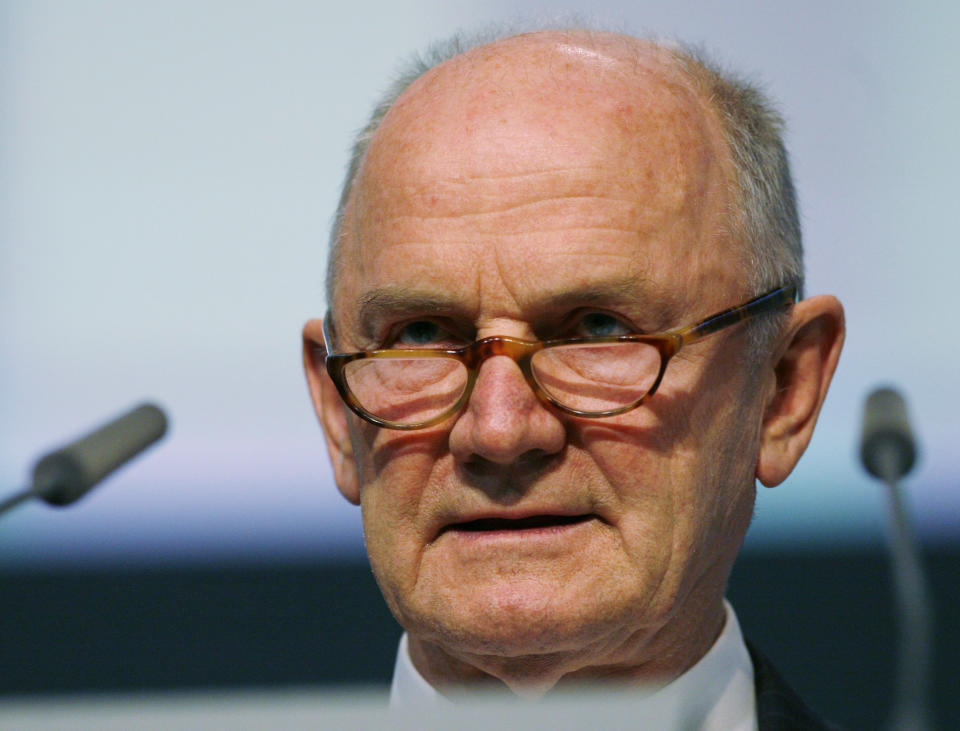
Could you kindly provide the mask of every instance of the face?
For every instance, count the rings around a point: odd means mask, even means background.
[[[393,106],[371,146],[347,210],[343,257],[333,310],[339,350],[463,343],[491,335],[533,339],[626,331],[655,332],[686,325],[749,298],[738,249],[725,237],[730,168],[716,124],[693,93],[656,56],[622,59],[618,47],[580,47],[548,38],[541,42],[508,42],[454,59],[420,80]],[[337,470],[342,490],[361,504],[367,548],[376,577],[395,615],[416,641],[459,659],[483,657],[516,658],[549,655],[568,671],[645,652],[678,628],[719,608],[725,580],[752,511],[759,424],[758,406],[742,367],[747,340],[740,327],[685,348],[670,364],[657,394],[634,412],[600,420],[567,416],[538,401],[513,361],[501,355],[485,361],[466,410],[441,425],[412,433],[380,429],[359,420],[331,398],[325,402],[336,448],[352,465]]]

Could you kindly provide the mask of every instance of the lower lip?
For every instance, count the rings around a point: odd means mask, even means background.
[[[550,540],[560,538],[567,538],[576,532],[596,522],[597,518],[589,518],[578,522],[517,529],[502,528],[486,530],[462,530],[455,528],[448,528],[443,535],[449,535],[460,541],[473,542],[494,541],[523,541]]]

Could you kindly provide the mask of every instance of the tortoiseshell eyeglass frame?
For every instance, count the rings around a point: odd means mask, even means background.
[[[551,339],[544,341],[530,341],[504,336],[490,336],[456,349],[384,349],[337,354],[317,344],[316,353],[324,358],[327,371],[346,405],[361,418],[377,426],[400,430],[416,430],[436,425],[461,410],[468,401],[482,364],[486,359],[500,355],[510,357],[518,364],[527,382],[539,398],[565,413],[584,418],[601,418],[621,414],[636,408],[655,393],[662,380],[669,360],[685,346],[738,323],[791,306],[796,302],[798,291],[796,284],[789,284],[763,294],[747,302],[712,315],[692,325],[660,333]],[[578,344],[602,344],[619,342],[636,342],[650,344],[660,352],[660,368],[656,378],[647,392],[631,403],[611,410],[588,412],[577,410],[558,402],[537,383],[531,368],[532,355],[545,348]],[[458,360],[467,368],[468,374],[463,393],[454,404],[439,414],[427,420],[411,424],[389,421],[366,411],[350,390],[344,374],[345,365],[354,361],[373,358],[444,358]],[[334,343],[329,312],[323,321],[323,333],[326,344]]]

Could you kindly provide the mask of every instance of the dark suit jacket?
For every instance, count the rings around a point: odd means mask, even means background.
[[[754,669],[758,724],[759,731],[840,731],[839,727],[829,724],[814,714],[796,693],[789,687],[770,662],[751,645],[747,643]]]

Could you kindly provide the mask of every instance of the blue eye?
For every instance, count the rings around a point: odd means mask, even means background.
[[[423,320],[413,322],[406,325],[399,331],[396,341],[397,345],[401,347],[421,347],[434,344],[446,335],[445,330],[432,321]]]
[[[630,329],[622,322],[612,315],[602,312],[592,312],[583,316],[579,322],[578,327],[582,335],[590,337],[608,337],[617,336],[629,333]]]

